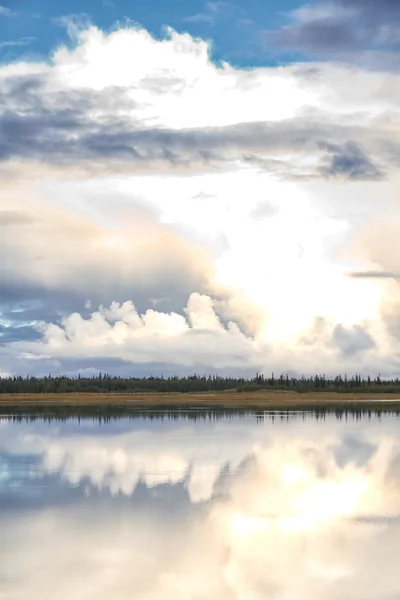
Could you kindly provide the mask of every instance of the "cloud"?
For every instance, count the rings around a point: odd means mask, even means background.
[[[71,33],[77,43],[75,50],[60,49],[54,54],[53,64],[18,69],[3,69],[0,126],[3,141],[0,147],[0,160],[7,161],[21,159],[90,170],[157,172],[161,169],[184,171],[199,169],[214,170],[236,161],[258,163],[289,177],[293,175],[293,156],[296,156],[296,168],[305,168],[305,176],[328,177],[339,175],[349,179],[375,179],[381,176],[385,168],[398,168],[398,139],[396,126],[391,131],[378,120],[385,113],[386,105],[376,115],[374,132],[360,124],[358,109],[352,112],[350,102],[345,120],[340,110],[336,118],[319,108],[319,98],[324,89],[316,78],[304,77],[304,72],[294,68],[274,73],[261,69],[250,72],[234,70],[227,64],[218,70],[209,59],[207,45],[184,34],[180,35],[170,30],[167,40],[155,41],[145,30],[124,28],[106,35],[94,27],[80,24]],[[135,53],[137,48],[142,48],[149,61],[146,68],[138,64],[130,74],[121,67],[124,56]],[[97,59],[103,51],[108,52],[109,70],[100,69]],[[270,97],[267,105],[259,101],[264,91]],[[329,165],[324,164],[326,150],[333,156]],[[341,77],[349,81],[353,74],[342,71]],[[191,73],[197,71],[200,77],[192,81]],[[337,105],[331,102],[330,111],[337,112]],[[202,97],[202,110],[196,105]],[[375,165],[377,155],[382,168]],[[185,48],[185,54],[179,52],[180,45]],[[371,102],[363,96],[363,104]]]
[[[65,305],[69,298],[70,306],[82,307],[88,298],[95,302],[110,301],[117,298],[128,299],[135,288],[140,305],[154,297],[183,296],[186,300],[188,290],[200,289],[203,282],[208,279],[212,265],[206,248],[159,222],[154,214],[131,201],[120,209],[113,226],[97,222],[88,215],[79,215],[69,207],[56,206],[41,196],[35,196],[31,187],[28,202],[23,198],[20,190],[3,195],[4,205],[13,198],[14,209],[0,210],[0,227],[1,231],[0,254],[9,257],[2,262],[0,287],[3,301],[9,297],[47,302],[53,296],[53,303]],[[116,200],[113,206],[118,212]]]
[[[339,348],[342,353],[346,356],[353,355],[359,352],[375,348],[375,342],[367,332],[359,325],[354,325],[352,329],[346,329],[341,325],[337,325],[333,332],[333,341]]]
[[[394,0],[388,0],[378,4],[372,0],[332,0],[331,2],[306,4],[287,14],[292,23],[276,31],[270,31],[265,34],[265,40],[279,49],[286,49],[297,50],[311,55],[344,57],[348,60],[353,60],[352,53],[369,50],[382,50],[399,52],[400,40],[397,24],[400,17],[399,3]]]
[[[385,271],[377,271],[369,270],[367,271],[361,271],[349,272],[349,276],[354,278],[379,279],[400,279],[400,273],[397,273]]]
[[[96,124],[85,123],[80,114],[68,109],[52,114],[19,116],[3,115],[0,124],[5,140],[0,147],[0,159],[5,160],[19,158],[43,161],[46,157],[55,165],[72,165],[79,157],[82,166],[88,161],[98,173],[107,162],[113,171],[123,170],[122,165],[129,163],[130,169],[141,172],[154,171],[162,169],[184,171],[194,169],[214,170],[221,163],[229,163],[239,160],[249,162],[262,153],[278,156],[293,153],[306,162],[309,156],[314,154],[317,162],[319,157],[324,158],[321,149],[329,151],[332,155],[329,166],[322,166],[318,169],[309,168],[308,177],[329,177],[338,176],[350,180],[372,180],[382,178],[382,173],[357,143],[347,140],[351,136],[361,139],[367,137],[362,128],[321,125],[311,125],[306,120],[296,119],[275,123],[254,123],[212,128],[174,130],[160,129],[138,129],[130,132],[123,122],[99,128]],[[290,178],[295,170],[283,157],[280,164],[282,174]],[[268,171],[275,172],[274,161],[265,162]],[[380,150],[379,145],[371,150],[377,154]],[[325,139],[333,139],[332,144],[324,143]],[[392,163],[388,155],[387,162]],[[341,142],[341,147],[336,142]]]
[[[80,36],[84,31],[92,26],[92,21],[90,16],[83,12],[81,13],[71,13],[60,17],[56,17],[52,19],[55,24],[61,27],[65,28],[68,35],[71,40],[78,40]]]
[[[291,336],[289,345],[285,337],[271,344],[268,328],[268,317],[260,310],[259,314],[251,313],[251,307],[237,297],[214,300],[208,296],[192,293],[182,314],[164,313],[150,308],[140,315],[132,302],[112,303],[109,308],[101,307],[84,318],[78,312],[62,317],[58,323],[40,322],[33,326],[41,335],[39,340],[10,341],[7,345],[7,352],[10,358],[10,367],[5,359],[2,364],[9,370],[18,358],[18,364],[33,365],[37,372],[47,372],[52,363],[51,372],[70,372],[74,364],[77,373],[91,365],[109,372],[116,368],[119,373],[132,372],[130,365],[137,370],[142,364],[142,371],[175,374],[219,372],[229,374],[262,372],[266,374],[288,371],[293,374],[314,373],[316,364],[323,364],[324,372],[332,375],[342,372],[370,373],[380,365],[382,376],[393,374],[399,368],[396,353],[399,348],[394,338],[389,335],[383,323],[347,326],[323,320],[305,335],[303,330],[299,336]]]
[[[17,46],[25,46],[30,44],[37,38],[31,37],[22,37],[22,38],[14,40],[8,40],[0,42],[0,48],[10,47]]]
[[[356,144],[349,142],[342,147],[333,145],[327,144],[325,146],[327,150],[331,155],[328,166],[322,167],[321,172],[328,177],[338,177],[350,180],[377,180],[382,178],[382,173]]]
[[[220,20],[225,18],[231,15],[234,9],[233,5],[227,2],[219,1],[214,2],[207,2],[205,6],[205,10],[190,16],[184,17],[180,20],[187,23],[196,23],[205,24],[212,27],[216,25]]]
[[[364,256],[373,267],[360,272],[356,272],[352,275],[357,278],[372,279],[397,279],[397,274],[400,273],[400,263],[397,248],[400,247],[398,240],[399,230],[400,225],[398,221],[397,211],[393,211],[393,216],[390,218],[377,215],[373,222],[369,222],[365,227],[353,241],[351,249],[353,256],[357,257]]]
[[[348,273],[369,271],[400,272],[395,258],[384,248],[383,239],[396,245],[398,216],[394,210],[398,176],[400,120],[398,106],[400,80],[396,73],[384,73],[332,63],[312,63],[244,70],[225,63],[216,66],[211,60],[209,43],[169,29],[161,40],[131,23],[107,33],[75,16],[65,20],[74,44],[56,48],[47,62],[16,62],[0,67],[0,174],[3,184],[0,196],[0,267],[1,355],[5,371],[12,372],[16,364],[27,372],[79,371],[78,356],[84,370],[109,365],[120,373],[133,369],[144,374],[156,368],[187,373],[190,368],[253,373],[257,370],[274,371],[357,370],[362,355],[365,371],[381,364],[389,374],[397,370],[397,344],[382,313],[389,287],[384,278],[347,277]],[[144,325],[135,330],[121,318],[112,324],[95,308],[125,305]],[[343,352],[343,335],[357,336],[361,327],[376,345],[353,352]],[[390,214],[392,233],[381,232],[377,215]],[[41,338],[46,333],[60,336],[58,349]],[[76,342],[68,341],[64,328],[76,328]],[[88,344],[87,329],[99,343],[97,350]],[[311,19],[312,7],[298,19]],[[39,332],[35,328],[39,321],[49,324]],[[192,326],[192,318],[205,324],[202,328]],[[338,326],[339,343],[331,341]]]
[[[275,214],[275,210],[274,209],[271,205],[266,202],[262,203],[261,203],[255,208],[251,214],[254,219],[260,219],[267,218]]]
[[[96,357],[117,357],[136,363],[158,362],[193,367],[197,365],[212,365],[223,368],[237,366],[245,366],[248,361],[252,362],[262,349],[259,344],[245,337],[234,322],[229,322],[225,329],[215,313],[210,297],[194,293],[190,297],[185,311],[187,318],[176,313],[163,313],[149,308],[142,316],[138,314],[132,302],[114,303],[108,308],[102,308],[92,313],[89,319],[84,319],[76,313],[63,318],[60,326],[52,323],[39,323],[37,327],[43,335],[43,342],[22,344],[24,351],[45,356]]]
[[[14,324],[8,325],[3,325],[0,320],[0,344],[6,344],[12,342],[24,340],[24,341],[31,340],[39,339],[38,333],[33,324],[25,325],[18,325]]]
[[[0,5],[0,16],[11,17],[17,16],[16,15],[17,13],[9,8],[2,5]]]

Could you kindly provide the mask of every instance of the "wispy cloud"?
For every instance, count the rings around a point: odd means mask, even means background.
[[[0,49],[3,48],[7,47],[20,46],[26,46],[31,44],[36,38],[32,37],[22,37],[22,38],[14,40],[10,40],[2,41],[0,43]]]
[[[352,278],[365,279],[400,279],[400,273],[392,272],[388,271],[370,270],[366,270],[364,271],[357,271],[349,272],[347,275]]]
[[[53,22],[58,25],[66,29],[68,35],[71,39],[75,39],[86,29],[91,25],[91,20],[89,16],[85,13],[73,13],[59,17],[53,18]]]
[[[17,12],[6,7],[2,5],[0,5],[0,16],[11,17],[12,17],[16,16]]]
[[[190,16],[184,17],[180,20],[187,23],[200,23],[205,24],[209,26],[215,26],[218,21],[227,17],[231,15],[234,11],[234,7],[230,3],[222,1],[218,1],[214,2],[207,2],[203,11]]]

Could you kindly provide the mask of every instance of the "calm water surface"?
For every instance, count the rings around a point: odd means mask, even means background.
[[[373,600],[400,599],[400,419],[389,416],[342,420],[332,416],[321,419],[293,415],[280,419],[245,417],[194,420],[121,419],[103,423],[91,420],[15,422],[0,419],[0,600],[234,600],[259,600],[267,598],[286,600]]]

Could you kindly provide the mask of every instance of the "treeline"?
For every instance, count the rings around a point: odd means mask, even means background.
[[[350,377],[339,375],[335,377],[327,377],[323,375],[317,375],[310,377],[292,377],[285,375],[265,377],[259,374],[250,379],[215,376],[200,376],[195,374],[187,377],[118,377],[105,373],[100,373],[96,376],[90,377],[77,376],[73,378],[65,376],[25,377],[19,376],[0,378],[0,394],[23,393],[44,393],[48,394],[88,392],[97,393],[114,392],[118,393],[139,392],[173,392],[177,393],[230,391],[243,392],[266,390],[285,390],[301,392],[316,392],[320,391],[347,392],[359,391],[378,394],[385,392],[400,393],[400,382],[399,378],[391,379],[382,379],[379,375],[373,378],[356,375]]]

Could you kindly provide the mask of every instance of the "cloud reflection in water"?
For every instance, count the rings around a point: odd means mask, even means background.
[[[334,419],[259,423],[249,418],[214,421],[117,421],[101,427],[89,422],[18,424],[4,421],[0,423],[1,474],[0,479],[0,583],[5,598],[15,600],[55,597],[65,599],[160,599],[255,600],[272,597],[287,600],[348,598],[354,600],[396,598],[400,593],[397,554],[400,537],[400,442],[397,418],[341,422]]]

